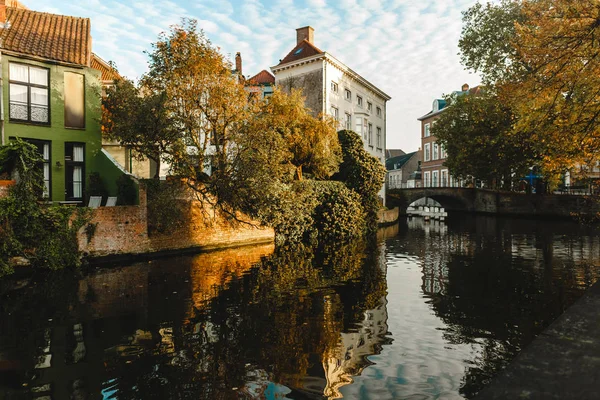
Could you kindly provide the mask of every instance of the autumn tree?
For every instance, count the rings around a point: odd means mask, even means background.
[[[510,189],[513,177],[518,178],[525,175],[526,169],[536,161],[528,135],[519,134],[513,127],[514,116],[511,109],[500,101],[496,94],[487,89],[474,94],[455,94],[446,97],[447,106],[432,128],[432,134],[436,136],[439,144],[447,154],[445,164],[449,169],[451,175],[464,179],[481,179],[489,186]]]
[[[154,178],[159,179],[161,161],[168,152],[173,144],[179,140],[179,134],[173,125],[166,107],[166,97],[164,92],[150,91],[136,85],[130,80],[122,79],[116,81],[114,86],[108,89],[102,103],[102,120],[103,134],[110,140],[114,140],[125,146],[129,147],[133,150],[132,155],[140,159],[148,158],[156,163],[156,172]]]

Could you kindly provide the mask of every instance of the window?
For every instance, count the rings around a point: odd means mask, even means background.
[[[352,98],[351,91],[347,89],[346,89],[345,90],[345,99],[349,101],[351,101],[351,96]]]
[[[9,116],[12,121],[19,121],[40,124],[50,124],[49,101],[49,70],[47,69],[23,64],[9,63]]]
[[[347,113],[346,114],[346,129],[348,130],[352,130],[352,118],[351,114]]]
[[[429,137],[430,135],[430,124],[425,124],[424,127],[424,137]]]
[[[367,102],[367,108],[368,112],[372,112],[372,104],[371,102]]]
[[[361,96],[357,96],[357,104],[360,108],[361,107],[363,106],[363,100]]]
[[[371,123],[369,123],[368,126],[368,143],[372,148],[373,146],[373,127]]]
[[[381,117],[382,115],[382,110],[378,105],[376,108],[376,113],[378,117]]]
[[[382,147],[382,140],[381,142],[382,136],[382,131],[381,127],[377,127],[377,135],[376,140],[377,140],[376,144],[377,148],[381,149]]]
[[[335,93],[338,93],[338,85],[337,83],[332,81],[331,84],[331,91]]]
[[[430,143],[426,143],[424,146],[424,161],[430,161],[431,157],[430,156]]]
[[[441,187],[445,187],[448,186],[448,170],[442,170],[441,173],[441,178],[440,185]]]
[[[364,119],[363,120],[363,131],[362,129],[363,135],[363,137],[366,141],[367,137],[368,130],[367,125],[368,123],[366,118]]]
[[[423,173],[424,179],[423,187],[430,187],[430,173],[431,172],[427,171]]]
[[[445,149],[443,145],[440,145],[440,159],[445,159],[446,157],[446,153]]]
[[[439,171],[433,171],[432,174],[432,187],[438,187],[439,185],[438,179],[439,173]]]
[[[84,179],[85,173],[84,163],[85,157],[85,145],[82,143],[71,143],[67,142],[65,145],[65,182],[66,186],[65,190],[66,194],[66,200],[83,200],[83,195],[85,183]]]
[[[358,136],[362,136],[363,132],[362,118],[360,117],[356,117],[356,132],[360,135]]]
[[[331,108],[331,114],[337,122],[339,119],[339,113],[338,108],[337,108],[333,106]]]
[[[433,155],[432,159],[434,160],[438,160],[439,158],[439,146],[438,144],[434,142],[433,145]]]
[[[84,91],[84,75],[70,72],[64,72],[64,108],[65,127],[74,128],[85,128],[85,114]]]

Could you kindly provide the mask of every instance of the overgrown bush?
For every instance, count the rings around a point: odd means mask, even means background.
[[[89,180],[88,191],[87,195],[89,201],[89,196],[100,196],[105,200],[108,196],[108,191],[103,180],[98,172],[93,172],[89,174]]]
[[[275,228],[277,244],[300,242],[315,245],[322,245],[330,241],[344,242],[364,236],[365,230],[365,214],[358,195],[339,182],[329,181],[297,181],[284,191],[275,203],[267,222]]]
[[[361,198],[361,202],[365,210],[366,214],[367,231],[371,233],[375,232],[377,228],[377,212],[380,207],[380,201],[378,197],[378,192],[382,188],[385,178],[386,170],[382,163],[366,151],[363,146],[363,141],[357,133],[349,130],[338,131],[338,135],[342,150],[343,161],[340,165],[339,172],[334,175],[331,179],[343,182],[347,187],[358,193]]]
[[[123,174],[117,179],[117,199],[118,205],[134,205],[137,203],[137,199],[138,195],[137,186],[133,179],[129,175]]]
[[[0,173],[10,173],[18,178],[16,184],[11,187],[7,197],[0,199],[0,276],[13,272],[10,261],[14,257],[25,257],[33,267],[55,270],[67,267],[80,266],[81,260],[77,242],[77,231],[86,224],[90,217],[88,209],[78,208],[74,212],[72,208],[43,205],[39,200],[43,192],[44,183],[41,165],[42,161],[36,147],[17,138],[7,145],[0,148]]]
[[[165,181],[150,179],[142,181],[146,185],[147,191],[148,229],[150,234],[155,233],[169,233],[183,226],[187,223],[184,205],[187,194],[183,185],[178,181]]]

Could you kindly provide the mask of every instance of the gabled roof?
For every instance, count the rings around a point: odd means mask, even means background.
[[[306,40],[299,43],[282,59],[278,65],[280,65],[295,61],[313,56],[320,54],[324,54],[324,52]]]
[[[114,81],[122,78],[116,70],[108,63],[94,53],[92,53],[91,64],[91,68],[95,69],[101,72],[101,80],[106,82],[107,81]]]
[[[403,165],[411,159],[418,152],[412,152],[399,156],[393,157],[387,160],[386,161],[386,168],[388,171],[401,169]]]
[[[89,66],[91,57],[91,37],[90,33],[91,25],[89,18],[82,18],[39,12],[21,8],[7,7],[5,28],[0,29],[0,48],[5,51],[42,58],[49,60],[84,66]]]
[[[271,73],[266,70],[262,70],[257,74],[247,80],[247,84],[269,85],[271,85],[275,84],[275,78]]]
[[[439,102],[438,110],[432,110],[423,116],[416,120],[422,121],[426,119],[439,114],[444,111],[444,110],[447,105],[446,99],[435,99],[434,102],[437,101]],[[477,86],[463,91],[453,91],[453,95],[457,96],[461,96],[466,94],[471,95],[477,95],[483,90],[481,86]]]
[[[406,154],[403,150],[399,149],[386,149],[385,153],[386,155],[386,159],[389,159],[393,157],[401,156]]]

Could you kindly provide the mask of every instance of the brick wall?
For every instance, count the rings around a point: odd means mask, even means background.
[[[149,236],[148,231],[146,189],[140,184],[140,206],[132,206],[101,207],[94,210],[93,218],[89,225],[95,225],[94,234],[89,242],[85,226],[79,233],[79,242],[80,250],[92,257],[98,257],[114,255],[139,254],[195,248],[201,250],[235,246],[245,244],[271,242],[274,238],[274,231],[269,228],[258,228],[242,224],[235,225],[216,215],[213,209],[204,208],[200,202],[193,200],[187,202],[187,219],[188,223],[184,228],[168,234]]]

